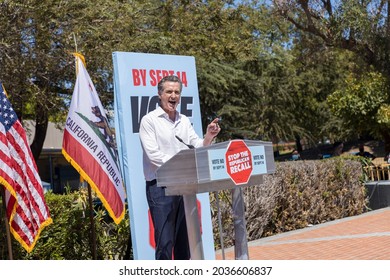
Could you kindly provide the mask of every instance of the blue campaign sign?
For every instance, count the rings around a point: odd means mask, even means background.
[[[115,125],[118,149],[121,167],[127,193],[134,258],[138,260],[154,259],[154,243],[145,190],[145,180],[143,175],[142,156],[142,150],[139,135],[139,127],[141,118],[150,111],[154,110],[158,106],[157,85],[160,79],[165,76],[174,74],[181,78],[183,85],[182,95],[178,110],[183,114],[189,117],[198,135],[203,135],[201,123],[201,118],[195,61],[194,57],[169,55],[120,52],[113,52],[114,76]],[[197,194],[200,205],[202,216],[202,239],[205,259],[215,259],[214,246],[211,218],[210,203],[208,193]]]

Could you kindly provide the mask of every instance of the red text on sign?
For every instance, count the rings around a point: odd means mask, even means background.
[[[147,70],[145,69],[132,69],[133,85],[136,86],[146,86],[149,80],[150,85],[153,86],[157,86],[158,83],[163,77],[171,75],[175,75],[179,77],[180,78],[182,82],[184,87],[188,87],[188,82],[186,72],[184,71],[164,70],[156,69],[152,69],[147,72]]]

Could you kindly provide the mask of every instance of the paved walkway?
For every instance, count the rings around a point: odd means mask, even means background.
[[[249,260],[390,260],[390,207],[380,209],[368,212],[361,215],[346,218],[322,224],[269,237],[263,238],[259,240],[248,242]],[[235,260],[234,248],[225,248],[225,260]],[[216,259],[222,260],[222,251],[216,251]]]

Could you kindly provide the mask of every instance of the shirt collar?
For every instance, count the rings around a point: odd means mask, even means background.
[[[168,114],[163,110],[161,106],[159,106],[156,110],[156,112],[157,116],[162,117],[163,117],[170,120]],[[181,117],[180,113],[176,110],[175,118],[175,122],[179,121],[181,118]]]

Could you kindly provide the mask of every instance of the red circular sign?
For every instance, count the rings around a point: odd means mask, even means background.
[[[225,159],[227,170],[227,172],[233,181],[236,185],[243,184],[247,183],[251,175],[253,169],[252,160],[252,156],[250,151],[245,142],[241,140],[234,140],[230,142],[225,155]]]

